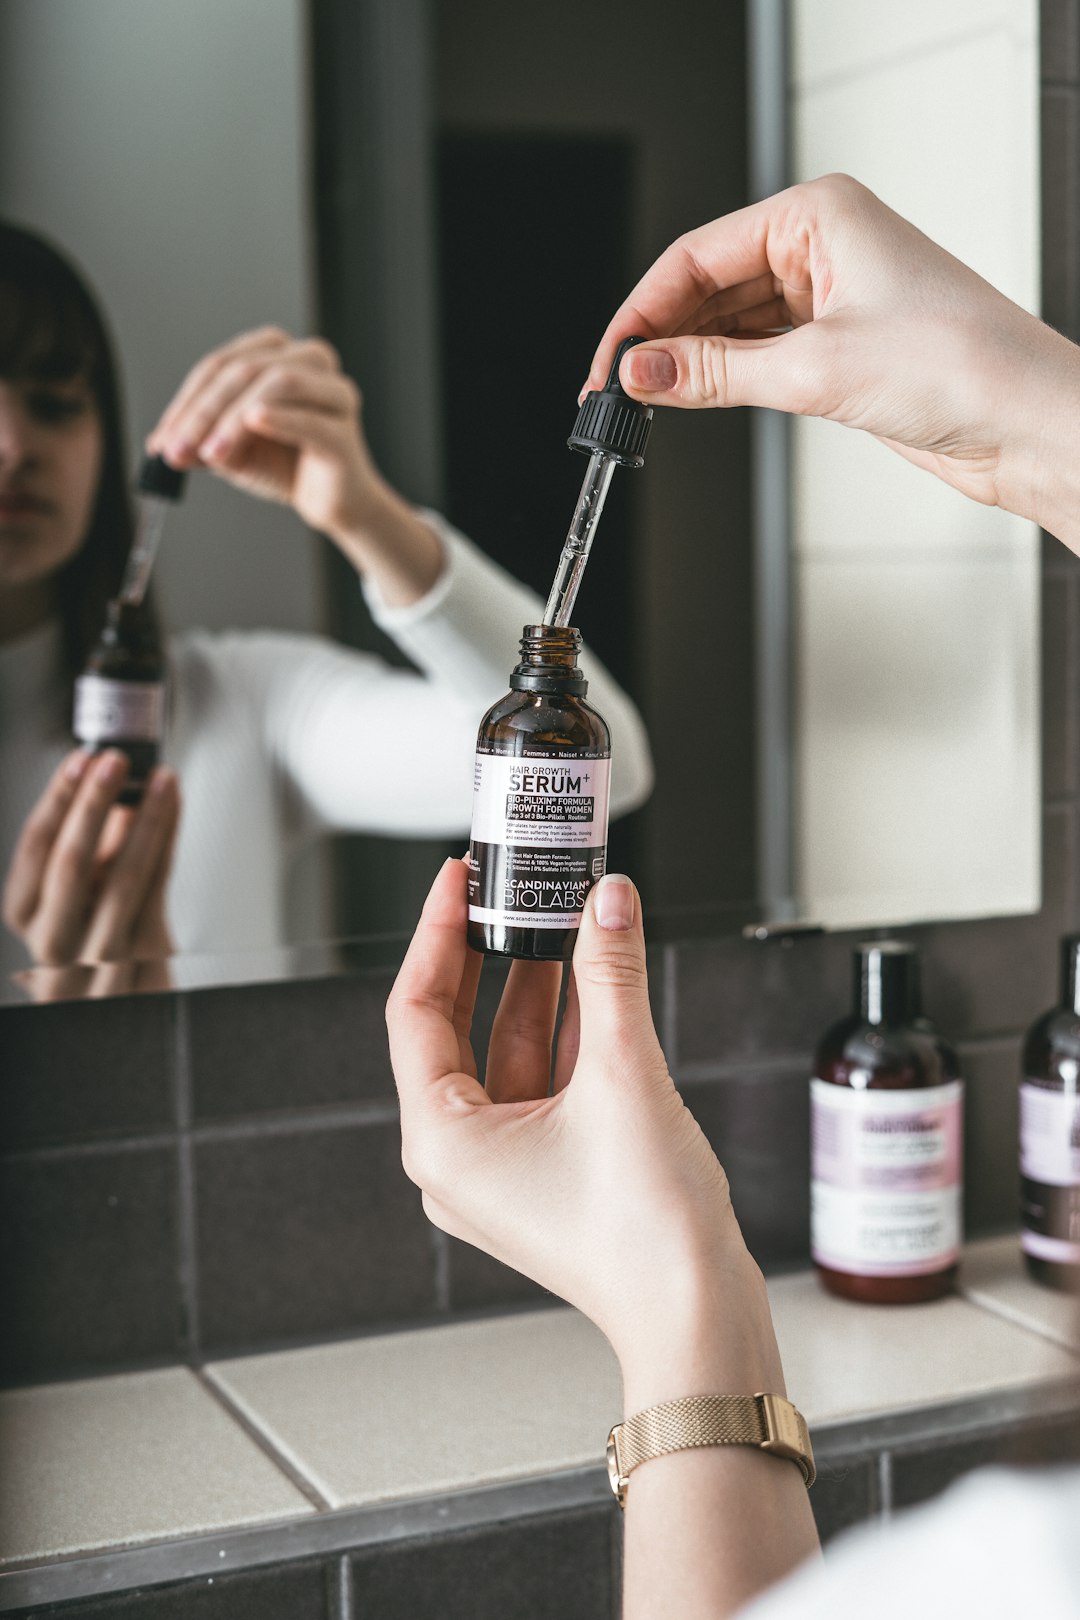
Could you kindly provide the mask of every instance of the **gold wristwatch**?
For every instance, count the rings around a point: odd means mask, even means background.
[[[753,1396],[706,1396],[688,1397],[654,1406],[616,1425],[610,1432],[607,1447],[607,1464],[610,1484],[620,1506],[624,1508],[629,1475],[636,1466],[649,1459],[685,1449],[718,1445],[751,1445],[798,1464],[808,1487],[814,1483],[815,1469],[809,1432],[805,1419],[791,1402],[775,1394],[758,1393]]]

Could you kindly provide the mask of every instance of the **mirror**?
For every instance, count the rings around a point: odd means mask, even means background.
[[[69,249],[101,296],[121,355],[132,451],[195,359],[237,332],[265,322],[329,335],[364,392],[364,428],[381,469],[410,500],[437,509],[512,574],[545,595],[585,465],[564,447],[589,357],[613,307],[656,253],[684,229],[801,177],[846,167],[1028,308],[1038,301],[1036,4],[1029,0],[872,14],[853,0],[753,0],[746,8],[683,0],[678,20],[641,0],[556,1],[531,13],[490,0],[239,0],[166,6],[163,0],[9,0],[0,17],[0,209]],[[640,879],[655,937],[769,921],[862,927],[1038,908],[1037,537],[1029,526],[971,506],[855,433],[736,411],[658,417],[644,470],[618,475],[579,603],[584,637],[643,714],[657,774],[651,799],[612,826],[610,862]],[[290,971],[292,944],[335,936],[400,936],[409,926],[438,855],[461,848],[465,828],[378,826],[338,837],[301,837],[284,800],[269,843],[242,835],[253,785],[234,750],[231,771],[211,788],[189,771],[187,827],[198,795],[221,813],[177,859],[213,876],[214,924],[193,905],[176,933],[176,984]],[[156,578],[165,625],[190,647],[265,630],[336,638],[399,667],[408,655],[373,624],[349,564],[287,511],[196,473],[166,535]],[[3,862],[46,774],[4,770]],[[8,730],[27,707],[4,648]],[[5,994],[27,995],[9,976],[26,957],[5,941]],[[521,625],[506,623],[507,671]]]

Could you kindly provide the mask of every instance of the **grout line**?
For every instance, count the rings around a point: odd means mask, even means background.
[[[175,1084],[178,1178],[178,1240],[177,1273],[179,1302],[182,1315],[182,1337],[190,1356],[197,1357],[201,1354],[200,1292],[197,1253],[197,1208],[194,1157],[190,1130],[192,1095],[191,1060],[187,998],[181,996],[178,1001],[175,1054]]]
[[[449,1241],[448,1235],[442,1230],[432,1224],[431,1231],[434,1260],[434,1301],[436,1311],[447,1313],[451,1310],[451,1275]]]
[[[246,1410],[218,1378],[213,1368],[203,1366],[190,1369],[205,1389],[273,1464],[319,1512],[333,1511],[333,1505],[305,1473],[298,1463],[284,1453],[252,1414]]]
[[[891,1520],[893,1513],[893,1483],[892,1454],[888,1451],[881,1451],[877,1459],[878,1511],[879,1522],[887,1523]]]
[[[1080,1358],[1080,1347],[1075,1340],[1070,1342],[1067,1338],[1059,1336],[1051,1329],[1015,1308],[978,1289],[967,1289],[961,1281],[959,1292],[965,1302],[986,1313],[1005,1321],[1054,1346],[1075,1358]]]
[[[353,1620],[353,1571],[350,1557],[346,1554],[340,1558],[337,1571],[335,1614],[334,1620]]]

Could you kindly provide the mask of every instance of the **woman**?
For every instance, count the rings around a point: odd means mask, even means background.
[[[627,1417],[685,1397],[786,1392],[762,1277],[743,1243],[721,1167],[671,1081],[650,1014],[640,902],[629,879],[609,873],[589,895],[548,1096],[558,975],[544,964],[514,963],[489,1044],[485,1087],[478,1083],[468,1035],[481,962],[465,946],[465,867],[450,860],[436,880],[387,1010],[401,1104],[404,1162],[434,1223],[513,1266],[586,1313],[609,1338],[622,1369]],[[717,406],[751,403],[826,417],[866,430],[974,498],[1032,518],[1080,552],[1080,350],[1010,302],[850,179],[839,175],[791,190],[689,234],[661,256],[614,318],[594,361],[593,379],[603,376],[621,337],[646,330],[654,339],[624,357],[620,378],[629,392],[656,405]],[[1080,1612],[1080,1467],[1022,1481],[1000,1472],[977,1477],[890,1533],[858,1536],[822,1566],[803,1476],[791,1461],[748,1445],[704,1445],[651,1456],[628,1474],[623,1620],[722,1620],[761,1596],[755,1620],[897,1620],[1012,1619],[1021,1613],[1071,1620]]]
[[[132,533],[115,371],[105,330],[86,286],[58,252],[29,232],[3,225],[0,238],[0,850],[12,851],[3,912],[11,933],[0,951],[0,965],[117,960],[178,950],[222,951],[284,942],[282,875],[298,845],[328,828],[420,837],[467,833],[476,721],[504,687],[520,626],[541,616],[540,602],[436,515],[413,510],[377,473],[361,431],[359,395],[329,345],[268,328],[244,334],[207,357],[191,372],[147,442],[177,467],[208,469],[250,494],[291,504],[305,523],[329,536],[355,567],[376,620],[420,668],[419,675],[316,638],[279,633],[185,634],[169,643],[170,719],[164,759],[135,815],[117,810],[127,762],[115,749],[94,758],[70,749],[71,684],[103,624],[106,601],[117,591]],[[646,798],[652,777],[646,737],[635,708],[595,660],[585,659],[593,700],[609,721],[613,740],[613,814],[625,813]]]

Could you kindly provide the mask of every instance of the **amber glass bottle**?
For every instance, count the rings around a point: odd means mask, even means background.
[[[130,806],[139,803],[151,771],[159,759],[165,712],[163,662],[153,623],[141,605],[112,600],[108,605],[106,624],[82,674],[76,680],[73,730],[76,742],[97,753],[111,747],[121,749],[129,758],[129,774],[119,801]]]
[[[582,640],[577,629],[532,625],[524,627],[520,661],[510,676],[510,689],[485,715],[477,740],[473,821],[470,855],[468,941],[473,948],[490,954],[538,960],[565,960],[571,956],[587,893],[605,871],[611,738],[605,720],[585,702],[587,684],[577,663]]]
[[[1021,1242],[1029,1274],[1044,1285],[1080,1293],[1080,935],[1071,935],[1062,940],[1060,1003],[1035,1022],[1027,1034],[1023,1055],[1023,1079],[1020,1090]]]
[[[915,1303],[949,1293],[955,1282],[961,1233],[962,1088],[956,1055],[921,1014],[918,953],[908,944],[886,941],[857,947],[854,959],[856,1012],[830,1028],[819,1045],[811,1087],[812,1180],[811,1203],[812,1254],[825,1287],[844,1298],[875,1303]]]

